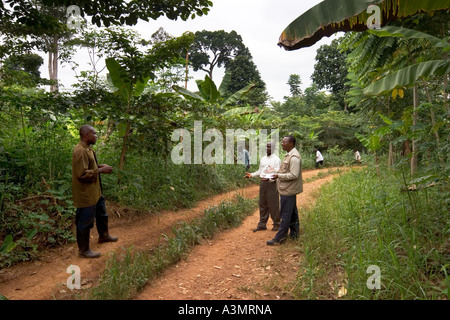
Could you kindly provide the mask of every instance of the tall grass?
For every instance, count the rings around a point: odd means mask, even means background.
[[[335,299],[339,297],[343,299],[449,299],[449,282],[448,273],[450,258],[448,249],[449,221],[448,201],[449,191],[444,179],[433,186],[408,192],[402,170],[394,171],[384,170],[384,175],[378,178],[372,167],[344,174],[320,190],[321,194],[314,208],[306,212],[301,218],[303,233],[300,239],[305,255],[297,280],[296,295],[298,299]],[[370,289],[367,283],[372,274],[367,272],[370,265],[379,267],[381,275],[381,289]]]
[[[144,156],[130,153],[127,157],[127,163],[124,173],[117,170],[115,174],[102,177],[105,186],[104,190],[108,197],[122,204],[136,208],[142,208],[147,211],[172,210],[185,207],[191,207],[198,201],[210,196],[249,185],[255,182],[244,178],[245,170],[243,165],[200,165],[196,164],[188,165],[176,165],[169,158],[166,162],[162,156],[149,154]],[[104,160],[114,165],[118,158],[107,153]]]
[[[100,284],[88,294],[88,299],[111,300],[117,300],[130,299],[150,281],[158,277],[169,267],[187,255],[190,248],[206,238],[210,238],[217,232],[238,226],[242,220],[256,209],[258,201],[237,197],[235,201],[222,203],[205,211],[205,215],[188,224],[183,222],[173,230],[173,236],[164,235],[166,241],[149,252],[138,252],[130,248],[119,254],[114,254],[100,280]]]

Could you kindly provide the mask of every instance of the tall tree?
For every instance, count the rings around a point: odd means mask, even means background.
[[[22,55],[12,55],[7,58],[4,62],[2,67],[0,70],[0,78],[7,86],[12,84],[19,83],[23,86],[28,87],[35,87],[42,81],[39,69],[43,63],[43,59],[40,55],[36,54],[24,54]]]
[[[228,96],[239,90],[243,87],[253,83],[255,86],[253,90],[242,98],[240,104],[248,104],[252,106],[264,106],[269,98],[269,96],[266,90],[266,84],[262,79],[257,67],[253,61],[252,57],[247,48],[244,53],[240,53],[232,60],[228,63],[225,69],[227,73],[231,74],[231,79],[225,96]]]
[[[27,20],[23,21],[23,19],[13,16],[9,16],[0,23],[0,32],[6,35],[3,43],[9,43],[9,54],[13,54],[17,50],[15,46],[21,47],[24,43],[28,51],[35,49],[42,51],[48,54],[48,69],[50,81],[50,92],[58,91],[58,67],[60,61],[68,61],[73,53],[72,48],[66,43],[77,31],[68,28],[66,7],[45,6],[42,0],[33,0],[26,3],[26,8],[42,19],[48,19],[53,24],[34,26]]]
[[[347,110],[347,105],[344,99],[345,95],[349,88],[346,86],[348,70],[347,69],[346,59],[347,55],[345,52],[341,52],[338,47],[341,40],[339,39],[334,39],[330,45],[323,45],[317,50],[316,59],[315,57],[316,63],[314,67],[314,71],[311,78],[319,89],[329,89],[344,110]]]
[[[241,36],[234,31],[228,33],[223,30],[217,31],[209,31],[203,30],[195,33],[195,39],[193,44],[189,50],[189,60],[191,65],[195,71],[201,70],[206,72],[211,79],[213,79],[213,72],[216,67],[225,67],[233,59],[237,56],[239,52],[244,52],[246,48],[243,43]]]
[[[194,43],[189,51],[189,61],[195,72],[201,70],[206,72],[211,79],[213,79],[213,71],[217,68],[224,67],[226,72],[231,75],[231,80],[226,95],[230,95],[243,87],[252,83],[256,84],[255,89],[240,102],[243,103],[248,103],[252,105],[264,105],[268,99],[268,95],[266,91],[266,85],[262,79],[249,50],[244,44],[241,36],[234,31],[228,33],[223,30],[217,31],[208,31],[204,30],[196,33]]]
[[[290,89],[291,96],[296,97],[301,96],[302,94],[301,85],[302,83],[300,75],[296,74],[291,74],[289,77],[287,84],[289,85]]]

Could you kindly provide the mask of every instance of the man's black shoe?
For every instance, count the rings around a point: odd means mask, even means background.
[[[286,240],[286,238],[284,238],[279,241],[277,241],[274,239],[267,241],[266,244],[270,246],[274,246],[279,245],[285,242]]]
[[[268,229],[265,227],[258,227],[252,230],[254,231],[252,232],[263,231]]]

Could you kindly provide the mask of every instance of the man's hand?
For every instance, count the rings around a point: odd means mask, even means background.
[[[276,180],[278,177],[278,175],[276,174],[274,175],[273,175],[271,179]]]
[[[246,173],[245,176],[245,178],[251,178],[252,177],[251,173]]]
[[[108,174],[112,172],[113,171],[113,167],[110,166],[105,164],[102,164],[98,166],[99,170],[98,168],[98,173]]]

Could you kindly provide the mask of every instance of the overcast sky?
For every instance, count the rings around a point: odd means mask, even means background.
[[[311,47],[293,51],[287,51],[277,46],[278,40],[281,33],[287,25],[300,15],[315,5],[321,2],[321,0],[213,0],[213,6],[207,15],[187,21],[178,20],[174,21],[165,18],[161,18],[147,22],[140,22],[135,28],[143,38],[149,39],[152,34],[162,27],[172,36],[179,36],[188,31],[194,32],[205,30],[211,31],[224,30],[228,32],[234,30],[240,35],[253,56],[253,60],[266,84],[269,95],[276,101],[282,101],[284,96],[289,95],[289,87],[287,83],[290,74],[298,74],[302,77],[302,90],[311,85],[311,75],[314,69],[316,51],[321,45],[330,43],[337,36],[326,37]],[[60,79],[66,87],[75,81],[75,75],[69,66],[64,66],[60,71]],[[86,55],[86,49],[81,49],[75,57],[82,71],[83,60]],[[220,83],[224,71],[216,70],[213,76],[216,83]],[[205,72],[189,72],[196,79],[204,79]],[[195,91],[196,87],[195,82],[191,81],[188,85],[188,89]],[[42,70],[42,75],[47,76],[46,66]]]

